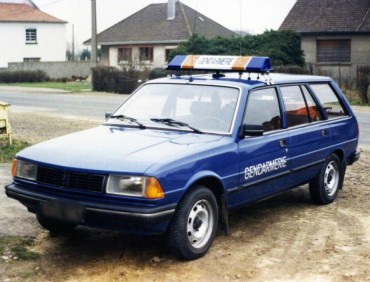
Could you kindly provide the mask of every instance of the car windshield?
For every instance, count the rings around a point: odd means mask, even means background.
[[[234,117],[235,110],[239,96],[239,89],[236,88],[217,86],[191,85],[187,84],[147,84],[141,88],[120,107],[111,117],[124,116],[134,119],[147,127],[174,128],[192,131],[200,133],[205,132],[212,133],[229,134],[231,130]],[[121,119],[111,118],[106,122],[111,123],[120,123]]]

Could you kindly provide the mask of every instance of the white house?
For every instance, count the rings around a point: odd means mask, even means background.
[[[0,0],[0,67],[7,67],[9,62],[34,62],[57,61],[66,61],[66,32],[65,28],[66,22],[56,18],[43,12],[30,0]]]
[[[97,35],[97,42],[101,47],[102,53],[101,64],[109,66],[126,68],[132,66],[138,67],[142,69],[149,69],[159,67],[164,67],[168,61],[170,52],[181,43],[187,41],[194,33],[209,38],[214,38],[218,36],[229,37],[237,36],[234,32],[226,28],[204,15],[198,12],[177,0],[167,0],[167,3],[151,4],[111,27],[103,31]],[[88,40],[83,43],[90,46],[91,40]]]

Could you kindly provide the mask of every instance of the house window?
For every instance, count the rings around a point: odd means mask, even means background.
[[[118,63],[121,64],[126,64],[131,63],[132,59],[132,48],[125,47],[121,47],[119,48],[118,49]]]
[[[350,62],[351,60],[351,42],[348,38],[348,40],[318,40],[317,43],[317,61],[320,62]]]
[[[30,57],[28,58],[23,58],[23,62],[40,62],[41,60],[41,58],[37,57]]]
[[[37,30],[35,29],[26,29],[26,44],[37,44]]]
[[[140,47],[139,50],[139,58],[141,62],[144,61],[148,61],[152,62],[153,60],[153,47]]]
[[[170,55],[171,51],[175,50],[172,48],[170,49],[165,49],[165,61],[168,62],[169,62]]]

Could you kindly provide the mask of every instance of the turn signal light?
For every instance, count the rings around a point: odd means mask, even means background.
[[[11,173],[12,177],[15,177],[16,173],[17,161],[16,159],[13,159],[12,164]]]
[[[157,199],[164,198],[164,193],[161,186],[159,182],[156,178],[152,177],[148,177],[146,181],[146,184],[145,197],[149,199]]]

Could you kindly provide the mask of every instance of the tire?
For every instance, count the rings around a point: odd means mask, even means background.
[[[171,222],[168,231],[168,242],[169,248],[173,255],[182,260],[192,260],[204,256],[210,247],[214,239],[217,230],[218,222],[218,207],[216,199],[213,193],[208,188],[198,185],[192,188],[183,198],[179,204],[175,213],[174,217]]]
[[[342,189],[345,170],[342,165],[337,155],[333,154],[328,157],[323,166],[318,176],[317,176],[310,182],[309,187],[311,197],[315,203],[323,205],[332,203],[337,197],[338,191]]]
[[[75,224],[70,223],[48,218],[37,213],[36,217],[40,225],[54,235],[68,235],[72,233],[76,226]]]

